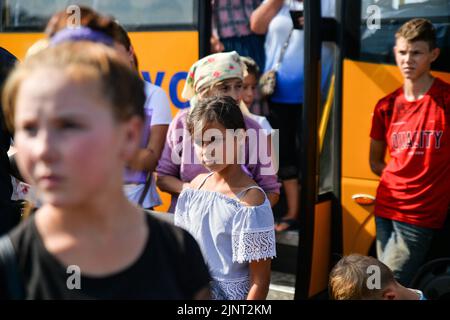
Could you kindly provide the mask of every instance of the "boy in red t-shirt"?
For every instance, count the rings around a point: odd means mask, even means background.
[[[378,258],[392,269],[397,280],[404,285],[408,285],[418,268],[423,264],[435,230],[443,226],[450,200],[450,85],[430,74],[431,63],[438,57],[440,50],[436,46],[436,37],[435,30],[431,22],[425,19],[413,19],[403,25],[396,34],[396,43],[394,50],[396,61],[404,80],[404,85],[378,102],[375,108],[372,121],[370,155],[370,165],[373,172],[381,177],[377,193],[375,208],[377,235],[377,250]],[[390,159],[388,163],[384,161],[386,149],[389,150]]]

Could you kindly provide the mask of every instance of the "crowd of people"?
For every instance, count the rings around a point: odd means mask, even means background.
[[[138,59],[125,29],[116,21],[86,7],[81,8],[80,25],[76,28],[66,28],[68,13],[61,11],[52,16],[46,28],[46,38],[30,49],[24,61],[17,63],[12,55],[2,48],[2,91],[0,175],[0,234],[8,234],[0,239],[0,298],[53,299],[242,299],[266,299],[269,289],[272,259],[276,257],[275,233],[298,228],[300,178],[295,149],[301,150],[297,137],[297,119],[303,104],[303,66],[299,63],[303,54],[303,18],[293,22],[289,11],[302,9],[302,1],[267,0],[263,1],[237,1],[240,14],[230,14],[229,2],[217,0],[213,3],[215,22],[211,43],[217,52],[192,63],[181,95],[191,104],[189,108],[178,112],[173,119],[166,93],[161,88],[142,80],[138,72]],[[354,255],[342,259],[330,273],[330,296],[335,299],[424,299],[423,293],[408,287],[415,271],[423,263],[434,232],[443,226],[450,200],[446,192],[450,187],[450,157],[449,124],[450,85],[430,74],[430,65],[439,55],[433,25],[426,19],[415,19],[404,24],[396,34],[395,57],[405,85],[379,101],[375,108],[371,133],[370,165],[381,178],[375,209],[378,259]],[[20,207],[11,202],[11,175],[31,185],[38,201],[28,205],[29,217],[17,226]],[[267,100],[270,112],[267,117],[250,112],[261,97],[257,92],[260,74],[276,68],[277,84],[274,92]],[[156,186],[173,196],[169,211],[174,213],[175,226],[143,211],[162,204]],[[272,208],[278,201],[281,185],[286,196],[288,210],[279,222],[275,221]],[[374,266],[381,270],[381,287],[367,288],[367,269]],[[79,290],[68,289],[68,267],[81,269]],[[272,129],[280,130],[280,155],[273,154]],[[331,15],[334,10],[333,2],[323,0],[322,8]],[[16,152],[10,163],[7,153],[12,141]],[[332,71],[328,63],[323,69],[327,75]],[[385,162],[386,149],[390,155],[389,163]],[[332,54],[325,46],[321,53]]]

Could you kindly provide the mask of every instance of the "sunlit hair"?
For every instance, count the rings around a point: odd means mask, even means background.
[[[201,132],[208,124],[219,123],[227,129],[231,129],[236,130],[241,129],[245,129],[245,124],[243,116],[238,104],[234,99],[228,96],[221,97],[211,97],[200,100],[197,105],[188,115],[186,122],[187,128],[192,135],[195,132]]]
[[[395,35],[396,39],[403,38],[410,42],[420,41],[424,41],[428,43],[430,50],[434,50],[437,46],[436,41],[436,31],[433,25],[429,20],[421,18],[417,18],[408,21],[399,28]]]
[[[333,268],[329,276],[329,290],[330,298],[336,300],[351,300],[372,299],[381,298],[383,290],[385,289],[387,285],[395,281],[391,270],[384,264],[373,257],[356,254],[352,254],[342,258]],[[373,266],[378,267],[380,271],[380,289],[368,288],[367,281],[371,273],[367,271]]]
[[[126,121],[134,115],[144,118],[144,110],[145,96],[143,84],[136,71],[132,69],[122,56],[113,49],[97,43],[81,41],[67,42],[41,51],[31,56],[15,68],[5,84],[3,96],[3,105],[8,126],[13,130],[13,126],[17,95],[20,87],[25,79],[38,70],[51,68],[65,73],[74,83],[87,84],[92,84],[91,88],[98,88],[97,92],[99,97],[106,99],[111,104],[114,117],[117,121]]]

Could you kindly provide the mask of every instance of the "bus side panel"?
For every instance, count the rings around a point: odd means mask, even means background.
[[[344,60],[344,67],[343,100],[343,119],[342,128],[343,132],[342,141],[342,176],[346,177],[378,180],[378,177],[371,172],[369,164],[369,154],[370,136],[369,138],[373,110],[378,100],[393,91],[401,85],[401,77],[396,67],[384,65],[359,62]]]
[[[356,194],[366,194],[375,196],[379,178],[370,171],[369,161],[370,129],[373,109],[378,100],[401,85],[401,77],[395,66],[391,66],[344,60],[342,139],[342,168],[341,195],[343,239],[343,254],[353,253],[368,254],[375,237],[375,226],[373,216],[373,205],[367,206],[360,206],[351,197]]]
[[[311,297],[322,292],[327,289],[328,283],[328,277],[330,269],[331,232],[331,200],[316,204],[315,208],[313,249],[309,293],[309,297]]]
[[[173,117],[181,108],[186,107],[186,101],[181,98],[181,94],[187,73],[191,65],[199,59],[198,31],[174,31],[172,32],[162,31],[160,32],[131,32],[130,37],[139,60],[139,68],[145,79],[163,88],[166,92],[171,103],[171,108]]]
[[[374,205],[367,205],[363,206],[356,203],[352,198],[353,195],[361,193],[375,196],[376,190],[378,184],[378,180],[366,180],[362,179],[342,178],[342,193],[341,197],[342,201],[342,214],[343,236],[343,252],[345,256],[352,253],[368,254],[371,246],[375,238],[375,225],[373,215]]]
[[[375,196],[379,178],[371,172],[369,164],[370,130],[373,110],[379,100],[402,85],[402,77],[396,66],[344,60],[343,94],[342,145],[342,193],[341,197],[343,232],[343,250],[345,255],[354,252],[367,254],[373,242],[375,235],[375,226],[373,216],[373,206],[361,206],[355,203],[351,196],[362,193]],[[450,83],[450,73],[433,72],[433,74]]]
[[[45,37],[44,33],[0,33],[0,46],[4,48],[16,56],[19,60],[23,60],[28,49],[32,45],[37,41]]]

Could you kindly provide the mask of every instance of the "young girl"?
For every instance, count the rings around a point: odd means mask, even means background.
[[[191,135],[196,138],[196,149],[203,164],[211,173],[201,174],[192,181],[190,186],[181,192],[175,211],[175,223],[189,231],[199,243],[212,275],[212,291],[214,299],[266,299],[270,281],[271,258],[275,257],[275,240],[273,215],[270,204],[263,190],[247,175],[236,161],[241,138],[227,135],[226,130],[245,130],[244,119],[235,100],[230,97],[212,97],[200,101],[187,117],[187,126]],[[229,155],[230,150],[235,157]],[[218,153],[222,156],[217,158]]]
[[[157,167],[157,184],[161,190],[172,194],[172,203],[169,211],[173,212],[179,194],[198,174],[207,172],[207,170],[193,158],[193,146],[191,142],[186,136],[186,119],[189,112],[195,109],[197,104],[204,98],[215,96],[230,96],[240,103],[242,98],[242,83],[245,71],[245,66],[236,52],[227,52],[210,55],[194,63],[190,69],[182,94],[184,98],[190,100],[191,108],[179,111],[170,125],[167,135],[167,140]],[[247,172],[266,193],[273,206],[278,200],[280,183],[279,185],[275,171],[271,169],[272,163],[261,164],[258,147],[262,144],[258,137],[258,142],[251,146],[246,145],[246,156],[244,168]],[[241,104],[241,110],[244,115],[245,128],[259,132],[261,126],[247,115],[248,111],[245,105]],[[249,160],[257,158],[256,163]],[[264,171],[266,168],[271,170]]]
[[[246,65],[247,73],[243,80],[243,89],[242,100],[247,107],[251,108],[255,100],[258,88],[258,83],[260,75],[259,67],[253,59],[249,57],[241,57],[242,62]],[[249,112],[247,114],[254,120],[266,131],[268,135],[272,132],[272,128],[266,117],[257,115]]]
[[[143,108],[145,97],[142,82],[126,61],[116,51],[101,44],[81,41],[64,43],[44,50],[30,57],[15,70],[5,85],[4,98],[5,115],[14,128],[19,168],[28,182],[36,186],[42,205],[37,212],[12,231],[6,239],[15,252],[19,277],[16,282],[23,287],[22,298],[31,299],[186,299],[206,297],[209,277],[199,249],[192,237],[147,215],[127,200],[122,189],[124,165],[134,156],[139,144],[144,113]],[[5,280],[12,281],[5,264],[0,258],[0,297],[8,297]]]

